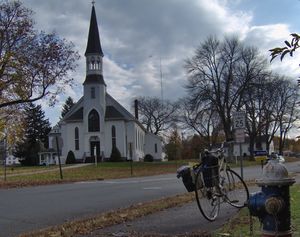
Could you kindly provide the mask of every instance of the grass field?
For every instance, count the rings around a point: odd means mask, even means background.
[[[83,167],[63,170],[63,180],[60,179],[60,173],[57,166],[16,167],[7,167],[6,172],[6,181],[4,181],[4,169],[0,167],[0,187],[19,187],[24,186],[56,183],[95,180],[111,179],[122,178],[135,177],[156,175],[169,173],[173,173],[175,178],[177,168],[178,169],[181,165],[186,165],[191,162],[196,163],[198,160],[177,160],[179,161],[157,162],[133,162],[131,167],[131,162],[121,162],[117,163],[109,162],[100,163],[96,166],[93,164]],[[244,161],[244,166],[258,165],[259,163],[252,161]],[[230,164],[231,167],[235,167],[240,165],[239,161],[236,165],[235,163]],[[67,168],[68,164],[62,167]]]
[[[248,208],[244,208],[226,224],[212,236],[226,236],[237,237],[241,236],[245,237],[250,236],[250,220]],[[290,189],[291,195],[291,216],[293,236],[300,236],[300,207],[299,203],[300,199],[300,184],[292,185]],[[261,226],[257,217],[253,217],[253,237],[261,237]]]
[[[192,161],[182,160],[181,161],[159,162],[132,162],[132,170],[130,162],[113,163],[109,162],[100,163],[96,166],[93,164],[83,167],[63,170],[63,180],[60,179],[60,174],[57,166],[43,167],[21,167],[7,168],[7,172],[6,181],[4,181],[4,172],[1,168],[0,177],[0,187],[15,187],[33,185],[53,183],[95,180],[112,179],[156,175],[170,173],[174,173],[175,178],[177,168]],[[37,174],[30,174],[35,172]],[[37,173],[39,172],[46,172],[44,173]]]

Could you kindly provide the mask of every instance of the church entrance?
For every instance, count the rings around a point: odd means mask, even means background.
[[[96,156],[97,157],[97,161],[98,161],[102,160],[100,158],[100,141],[90,141],[90,151],[91,157],[95,158],[94,157]],[[94,158],[93,160],[95,161]]]

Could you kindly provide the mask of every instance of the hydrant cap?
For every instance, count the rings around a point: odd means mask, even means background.
[[[267,185],[271,186],[284,185],[292,185],[295,181],[295,179],[291,178],[288,177],[288,172],[285,166],[277,161],[275,160],[271,160],[264,166],[263,170],[262,179],[258,180],[257,181],[256,183],[260,186]]]

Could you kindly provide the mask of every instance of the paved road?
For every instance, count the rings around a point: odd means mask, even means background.
[[[97,230],[87,235],[81,236],[79,237],[94,237],[131,236],[130,232],[136,234],[133,236],[141,236],[141,234],[157,234],[169,236],[182,235],[186,233],[199,233],[206,232],[211,233],[220,227],[230,219],[238,210],[226,203],[221,203],[220,212],[216,220],[212,222],[207,221],[201,214],[197,206],[196,201],[182,206],[169,209],[149,215],[143,217],[138,219],[120,224]],[[296,183],[300,184],[300,165],[294,166],[291,170],[299,171],[295,177]],[[250,187],[249,192],[252,193],[260,191],[260,188],[256,185]],[[235,234],[239,236],[239,233]]]
[[[88,182],[81,182],[70,184],[44,186],[16,189],[4,190],[0,190],[0,237],[4,237],[17,236],[18,234],[42,228],[49,226],[63,223],[64,221],[86,217],[93,214],[130,205],[136,203],[173,195],[186,192],[181,180],[177,179],[173,173],[169,175],[165,175],[150,177]],[[244,174],[246,178],[250,179],[259,177],[261,173],[261,168],[259,167],[250,167],[245,169]],[[300,171],[300,161],[291,165],[287,164],[289,171]]]

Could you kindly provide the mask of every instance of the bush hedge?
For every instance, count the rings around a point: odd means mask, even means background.
[[[70,150],[67,155],[66,162],[66,164],[75,164],[76,163],[76,159],[73,151]]]
[[[153,162],[154,160],[153,156],[149,154],[147,154],[146,156],[145,154],[144,161],[145,162]]]

